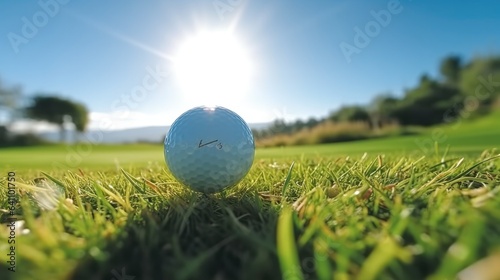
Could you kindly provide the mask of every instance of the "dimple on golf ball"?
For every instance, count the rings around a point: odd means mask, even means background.
[[[214,193],[235,185],[247,174],[254,160],[255,146],[251,130],[244,120],[238,115],[232,111],[223,107],[207,107],[203,106],[188,110],[176,119],[171,126],[164,142],[165,161],[170,171],[178,181],[194,190],[205,193]]]

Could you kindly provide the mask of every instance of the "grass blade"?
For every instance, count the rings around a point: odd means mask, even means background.
[[[146,193],[143,187],[141,187],[142,182],[141,182],[134,178],[128,173],[123,169],[121,167],[121,171],[122,173],[129,182],[134,186],[136,190],[142,194],[146,194]]]
[[[292,162],[292,163],[288,171],[288,173],[283,186],[282,192],[282,196],[284,197],[289,185],[291,177],[292,172],[295,162]]]
[[[287,207],[282,210],[282,212],[278,220],[277,231],[277,247],[279,260],[281,268],[282,274],[283,279],[304,279],[301,269],[300,264],[298,253],[294,236],[293,217],[293,210],[289,207]]]
[[[453,178],[452,180],[455,180],[461,177],[466,175],[473,170],[473,169],[482,164],[495,159],[500,158],[500,154],[497,155],[486,159],[485,159],[475,164],[469,168]]]

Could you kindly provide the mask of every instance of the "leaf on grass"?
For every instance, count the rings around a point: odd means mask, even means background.
[[[35,191],[32,193],[32,197],[39,206],[41,208],[45,210],[54,210],[58,205],[61,199],[65,197],[65,193],[63,188],[56,184],[43,178],[39,179],[35,179],[36,186],[43,189],[43,191]]]
[[[41,192],[46,191],[46,189],[39,187],[22,183],[20,182],[16,182],[16,187],[18,187],[20,191],[21,189],[28,192],[33,192],[37,191]]]
[[[64,185],[53,178],[50,181],[45,178],[38,178],[34,180],[35,182],[35,186],[21,183],[17,182],[16,185],[21,189],[28,191],[28,195],[41,209],[48,210],[54,210],[58,205],[61,200],[65,195]]]
[[[60,181],[56,179],[44,172],[41,172],[42,174],[58,185],[60,186],[58,187],[66,188],[64,184]]]

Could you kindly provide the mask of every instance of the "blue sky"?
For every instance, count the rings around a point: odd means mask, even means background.
[[[326,116],[331,110],[345,104],[366,104],[376,93],[391,92],[400,96],[404,89],[415,85],[422,73],[438,76],[438,63],[445,56],[452,54],[461,55],[466,61],[475,56],[499,53],[500,1],[441,1],[407,0],[359,1],[351,0],[329,1],[292,1],[288,0],[258,1],[239,0],[141,1],[110,1],[42,0],[38,1],[1,1],[0,9],[4,13],[0,18],[0,78],[8,85],[22,84],[25,94],[40,92],[53,93],[85,103],[92,113],[90,127],[103,129],[153,125],[168,125],[182,112],[201,103],[203,92],[197,98],[184,93],[172,71],[172,58],[186,39],[202,30],[230,30],[244,48],[253,65],[253,72],[244,95],[237,98],[218,96],[213,102],[233,109],[249,122],[261,122],[279,118],[291,119]],[[368,43],[355,45],[356,27],[366,33],[366,27],[372,28]],[[138,98],[129,101],[132,93],[146,78],[152,86]],[[347,58],[341,48],[342,44],[356,47],[358,51]],[[391,19],[374,25],[374,14],[390,14]],[[151,71],[159,73],[151,81]],[[35,25],[35,32],[25,25]]]

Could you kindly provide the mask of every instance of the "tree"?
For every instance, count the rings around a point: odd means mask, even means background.
[[[441,63],[440,68],[440,72],[444,79],[444,82],[449,85],[457,86],[460,80],[460,74],[462,65],[461,60],[461,58],[457,56],[449,56],[444,59]]]
[[[43,120],[58,125],[60,129],[60,137],[61,141],[65,141],[65,124],[69,117],[75,126],[76,131],[81,132],[85,131],[88,121],[88,112],[86,108],[83,104],[64,99],[54,96],[48,96],[38,95],[33,98],[33,102],[26,110],[29,117],[39,120]]]
[[[311,117],[306,121],[306,123],[305,124],[307,128],[312,128],[316,126],[320,123],[321,123],[321,121],[316,119],[317,118]]]
[[[461,98],[459,90],[455,87],[441,84],[436,81],[429,79],[421,79],[421,83],[416,87],[407,91],[403,99],[399,102],[394,111],[394,117],[403,125],[420,125],[427,126],[442,123],[444,120],[447,112],[459,102]]]
[[[394,112],[400,100],[393,96],[389,93],[380,94],[375,96],[368,107],[368,111],[370,116],[372,126],[375,130],[380,128],[391,121],[394,117]]]
[[[489,111],[491,106],[497,98],[500,98],[500,57],[485,57],[481,58],[476,58],[464,67],[462,71],[462,77],[460,83],[460,88],[465,99],[468,96],[480,103],[479,104],[480,110]]]
[[[330,114],[330,115],[329,119],[333,121],[340,122],[345,122],[362,121],[369,122],[370,120],[370,116],[368,112],[364,107],[360,106],[344,106],[338,110]]]
[[[86,107],[83,104],[79,103],[74,103],[74,108],[75,112],[71,115],[72,117],[72,122],[74,123],[76,131],[81,132],[85,131],[87,125],[89,120],[88,117],[88,111]]]

